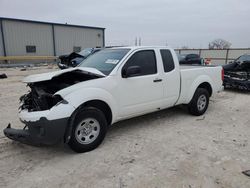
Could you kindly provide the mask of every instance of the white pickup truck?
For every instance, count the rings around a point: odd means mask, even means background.
[[[209,102],[209,97],[214,93],[222,90],[223,74],[223,69],[219,66],[180,66],[175,51],[168,47],[120,47],[102,50],[84,60],[78,67],[69,69],[46,73],[28,76],[23,80],[31,89],[29,93],[24,95],[20,98],[20,103],[19,118],[25,124],[25,128],[21,130],[11,128],[10,123],[4,131],[5,135],[11,139],[30,144],[54,144],[60,141],[65,141],[75,152],[86,152],[94,149],[103,141],[109,125],[122,120],[182,104],[186,104],[190,113],[194,115],[202,115],[207,109]]]

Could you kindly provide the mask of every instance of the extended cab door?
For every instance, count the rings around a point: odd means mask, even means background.
[[[161,106],[161,102],[163,98],[163,91],[162,78],[158,70],[158,68],[155,50],[143,50],[135,52],[127,61],[122,67],[120,71],[120,75],[118,89],[118,95],[120,111],[119,113],[122,118],[126,117],[130,117],[148,112],[155,111]],[[126,71],[130,70],[130,75],[126,75]],[[132,75],[131,72],[131,67],[132,69]]]
[[[177,101],[179,97],[181,86],[179,62],[174,50],[164,49],[160,49],[160,53],[163,67],[163,83],[164,93],[164,97],[162,102],[163,108],[166,108],[174,105]],[[174,53],[174,57],[173,55]]]

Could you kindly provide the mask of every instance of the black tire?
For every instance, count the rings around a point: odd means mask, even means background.
[[[96,108],[92,107],[86,107],[77,114],[75,118],[73,127],[70,140],[69,143],[68,143],[71,149],[78,153],[81,153],[90,151],[98,147],[102,142],[106,134],[107,130],[107,121],[102,111]],[[80,143],[79,138],[77,135],[79,131],[79,126],[85,126],[80,123],[82,122],[84,123],[85,119],[91,119],[89,118],[94,119],[99,123],[99,129],[98,127],[99,133],[97,136],[91,143]],[[90,136],[93,136],[92,133],[90,133]],[[85,138],[84,138],[83,142],[84,142]],[[85,137],[87,137],[86,134]],[[85,130],[80,130],[83,131]]]
[[[197,88],[197,90],[196,90],[192,99],[188,105],[188,109],[190,114],[197,116],[203,115],[206,111],[208,107],[209,103],[209,94],[207,90],[203,88]],[[198,101],[200,98],[201,96],[202,98],[204,103],[203,108],[199,107]]]

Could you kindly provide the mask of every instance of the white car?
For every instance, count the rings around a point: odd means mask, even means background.
[[[30,144],[54,144],[60,141],[65,141],[75,152],[85,152],[95,149],[103,140],[107,131],[108,126],[119,121],[152,112],[182,104],[186,104],[190,113],[194,115],[202,115],[207,109],[209,102],[209,97],[214,93],[222,90],[223,74],[223,69],[219,66],[180,66],[175,51],[168,47],[121,47],[105,49],[91,56],[82,62],[78,67],[52,72],[28,76],[23,81],[31,88],[30,92],[20,98],[21,106],[20,104],[19,118],[25,124],[25,128],[21,130],[14,129],[9,125],[4,131],[5,135],[11,139]]]

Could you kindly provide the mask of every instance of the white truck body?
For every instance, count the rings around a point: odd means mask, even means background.
[[[209,83],[212,88],[212,92],[215,93],[223,89],[221,75],[222,68],[219,66],[214,67],[202,66],[180,66],[174,50],[166,47],[122,47],[125,48],[131,48],[130,52],[121,60],[118,66],[107,76],[103,78],[79,83],[59,91],[54,95],[58,94],[72,105],[74,109],[86,102],[92,100],[99,100],[103,101],[109,105],[112,111],[112,123],[125,119],[167,108],[181,104],[188,104],[191,100],[195,91],[199,85],[205,82]],[[142,50],[154,50],[156,55],[157,63],[157,74],[126,78],[122,78],[121,69],[128,59],[136,52]],[[175,64],[175,68],[172,72],[165,73],[163,69],[163,65],[161,57],[159,53],[159,49],[167,49],[171,51]],[[54,72],[29,76],[24,79],[25,83],[50,79],[54,76],[56,76]],[[65,113],[63,113],[53,115],[49,116],[51,120],[65,117]],[[20,112],[20,119],[27,120],[26,113],[31,117],[29,112]],[[82,69],[77,67],[60,71],[57,73],[62,73],[74,70],[75,69]],[[156,79],[162,79],[162,82],[152,82]],[[98,71],[92,69],[92,72],[102,74]],[[81,68],[84,70],[91,71],[89,68]],[[67,115],[70,115],[74,112],[68,112]],[[54,110],[50,109],[47,114]]]
[[[180,66],[175,52],[172,48],[166,47],[142,47],[126,47],[112,48],[113,50],[126,49],[128,52],[118,61],[112,59],[107,60],[106,63],[115,64],[113,70],[107,75],[94,68],[84,67],[79,67],[43,74],[29,76],[24,79],[25,83],[31,84],[44,81],[48,81],[60,75],[74,71],[81,71],[101,76],[100,78],[79,82],[70,86],[57,91],[54,95],[60,96],[67,103],[58,103],[49,109],[40,111],[30,111],[26,109],[20,110],[19,115],[22,122],[35,122],[44,117],[49,121],[66,118],[70,118],[76,109],[80,106],[90,101],[101,101],[108,105],[111,111],[111,117],[110,124],[126,119],[152,112],[182,104],[189,104],[194,94],[198,87],[205,84],[208,90],[210,96],[214,93],[221,91],[223,89],[222,82],[222,67],[202,66]],[[130,58],[135,54],[142,51],[150,51],[155,54],[157,70],[154,74],[143,75],[128,77],[124,77],[122,72],[124,67]],[[166,72],[164,68],[163,56],[161,50],[170,52],[173,60],[174,66],[171,70]]]

